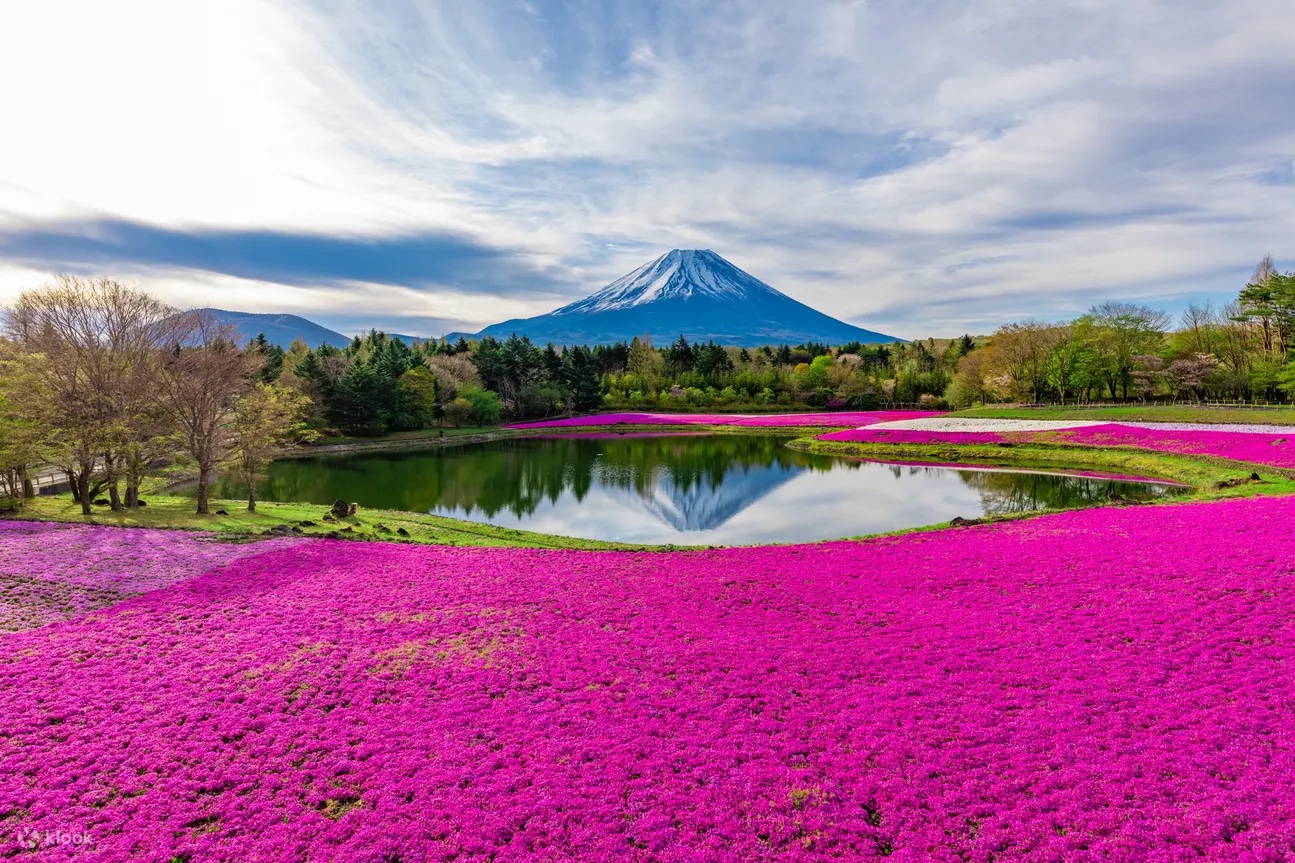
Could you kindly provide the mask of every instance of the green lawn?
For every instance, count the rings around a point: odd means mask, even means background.
[[[298,526],[300,521],[313,521],[317,525],[301,527],[306,536],[327,536],[336,530],[340,539],[403,540],[430,545],[588,549],[632,549],[645,547],[519,531],[475,522],[409,512],[360,509],[358,516],[331,523],[322,520],[329,508],[319,504],[258,502],[256,513],[248,513],[245,501],[212,500],[210,516],[195,515],[193,498],[146,495],[147,506],[133,512],[114,512],[106,507],[95,507],[91,516],[84,516],[68,494],[34,498],[14,516],[20,519],[137,527],[168,528],[212,531],[229,536],[231,540],[259,536],[277,525]],[[408,538],[397,533],[401,527],[409,533]],[[223,509],[228,515],[213,514]]]
[[[460,428],[446,427],[442,429],[424,429],[391,433],[375,437],[336,436],[321,438],[310,446],[319,447],[358,444],[378,444],[389,442],[422,441],[434,442],[440,439],[489,434],[510,433],[512,431],[498,426],[477,427],[468,426]]]
[[[1043,444],[984,445],[865,443],[803,439],[792,441],[790,446],[805,451],[883,461],[1016,467],[1046,470],[1084,470],[1148,478],[1160,478],[1184,484],[1191,488],[1190,497],[1194,499],[1216,499],[1262,494],[1295,494],[1295,472],[1257,465],[1229,462],[1209,457],[1158,453],[1115,447],[1089,447]],[[1249,480],[1253,472],[1262,478],[1257,482]]]
[[[245,501],[218,500],[211,503],[212,513],[224,509],[225,515],[196,516],[192,498],[164,495],[160,488],[167,480],[155,477],[144,488],[148,506],[137,511],[115,513],[106,507],[95,507],[91,516],[83,516],[68,494],[35,498],[15,515],[20,519],[211,531],[235,541],[263,536],[274,526],[298,527],[307,536],[336,536],[342,539],[401,541],[432,545],[607,550],[662,549],[686,546],[636,546],[544,534],[419,513],[361,509],[357,517],[325,523],[326,506],[320,504],[259,502],[257,513],[248,513]],[[1201,457],[1149,452],[1123,448],[1082,447],[1048,444],[985,445],[917,444],[868,444],[813,440],[806,429],[753,428],[736,429],[720,426],[709,431],[801,435],[788,445],[801,450],[875,460],[1063,470],[1091,470],[1132,476],[1164,478],[1190,486],[1190,493],[1174,499],[1213,499],[1263,494],[1295,494],[1295,472]],[[1028,413],[1031,409],[1001,411],[1001,414]],[[1259,481],[1249,479],[1252,472],[1259,473]]]
[[[971,418],[1008,418],[1012,419],[1120,421],[1225,423],[1295,425],[1295,407],[1249,409],[1245,408],[1221,408],[1185,405],[1168,406],[1146,405],[1087,408],[1052,406],[1032,408],[1006,407],[985,407],[953,412],[947,416]]]

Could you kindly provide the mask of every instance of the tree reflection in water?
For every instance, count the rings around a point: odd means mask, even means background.
[[[713,532],[715,541],[738,541],[719,530],[742,513],[748,512],[741,536],[756,541],[783,541],[849,535],[941,521],[956,515],[1000,514],[1096,503],[1116,492],[1132,499],[1159,496],[1166,487],[1081,476],[874,464],[787,449],[785,438],[755,435],[613,435],[516,439],[471,446],[284,461],[272,464],[259,492],[263,500],[302,500],[326,505],[339,498],[358,501],[367,508],[433,512],[521,527],[542,516],[535,528],[578,535],[651,537],[668,542],[675,533]],[[237,498],[244,494],[237,484],[223,479],[215,490],[217,496]]]

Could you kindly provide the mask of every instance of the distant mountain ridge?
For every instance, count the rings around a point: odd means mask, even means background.
[[[709,250],[685,250],[675,249],[616,280],[590,296],[538,317],[505,321],[472,334],[450,333],[448,339],[460,336],[505,338],[515,332],[537,343],[592,344],[626,341],[648,332],[663,344],[683,335],[691,340],[713,340],[721,344],[747,346],[817,342],[840,344],[855,341],[870,343],[903,341],[897,338],[843,322],[789,297]]]
[[[300,338],[313,349],[327,343],[340,349],[350,343],[350,338],[297,315],[269,313],[252,313],[206,308],[198,310],[213,317],[218,323],[235,327],[240,342],[246,342],[263,333],[268,341],[286,349],[295,339]]]

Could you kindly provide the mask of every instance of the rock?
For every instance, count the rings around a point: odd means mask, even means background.
[[[302,527],[313,527],[318,525],[314,522],[309,520],[303,520],[298,522],[298,525]]]
[[[1261,479],[1257,472],[1252,472],[1249,477],[1250,481],[1261,481]]]
[[[106,498],[97,498],[92,501],[92,504],[96,506],[106,506],[110,505],[110,501]]]
[[[350,517],[356,517],[358,509],[358,504],[353,502],[349,506],[347,514]]]
[[[291,533],[298,536],[301,536],[305,535],[305,531],[301,527],[297,526],[293,526],[291,529]]]
[[[136,500],[136,507],[145,507],[149,504],[144,500]]]
[[[221,509],[216,511],[216,515],[224,516],[228,516],[230,514],[225,510]]]
[[[347,503],[340,499],[336,499],[329,512],[336,518],[341,518],[345,517],[349,514],[350,509]]]
[[[291,535],[293,529],[287,525],[281,525],[275,525],[269,529],[268,533],[279,536]]]
[[[347,526],[341,530],[341,532],[346,533],[350,533],[354,531],[354,528],[351,526]]]
[[[985,523],[983,519],[979,518],[973,519],[969,519],[959,516],[952,519],[949,524],[954,527],[968,526],[981,524]]]
[[[321,518],[325,522],[334,522],[337,520],[330,514],[326,514]]]
[[[396,530],[398,535],[405,537],[411,536],[405,528],[401,527]]]

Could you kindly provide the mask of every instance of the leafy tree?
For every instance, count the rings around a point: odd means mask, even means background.
[[[259,333],[248,346],[248,353],[259,358],[261,363],[260,368],[256,375],[257,380],[266,383],[272,383],[278,380],[283,371],[286,353],[280,346],[270,343],[263,333]]]
[[[1092,307],[1080,321],[1092,347],[1101,357],[1103,370],[1112,398],[1121,395],[1127,399],[1137,356],[1156,353],[1162,344],[1169,319],[1166,313],[1131,303],[1110,301]]]
[[[601,403],[603,394],[601,378],[598,372],[597,364],[591,352],[582,346],[577,346],[566,350],[560,372],[562,382],[570,394],[572,408],[577,411],[588,411],[597,408]],[[643,386],[650,387],[645,380]]]
[[[455,428],[459,428],[471,419],[473,407],[472,403],[467,398],[460,396],[451,401],[445,408],[445,415]]]
[[[380,374],[375,364],[357,360],[348,365],[333,390],[329,413],[330,422],[337,428],[345,433],[363,436],[380,436],[391,428],[395,386],[394,382]]]
[[[502,413],[502,407],[499,395],[489,390],[473,386],[466,386],[460,389],[459,397],[468,401],[470,408],[470,417],[474,425],[481,426],[497,425],[500,421]]]
[[[23,353],[17,347],[0,341],[0,496],[22,499],[34,493],[29,473],[30,468],[48,459],[54,451],[51,441],[57,436],[57,430],[43,425],[41,407],[48,401],[37,366],[41,361],[41,357]]]
[[[696,357],[694,350],[685,337],[681,334],[676,342],[667,348],[664,353],[665,364],[672,373],[677,375],[692,371],[695,365]]]
[[[398,380],[396,391],[396,405],[393,421],[393,428],[404,430],[427,428],[435,424],[437,403],[437,378],[426,365],[419,365],[403,373]]]
[[[256,511],[256,485],[273,453],[291,442],[309,442],[319,435],[304,422],[309,406],[309,399],[293,389],[258,381],[237,399],[228,427],[232,457],[229,464],[248,489],[248,511]]]

